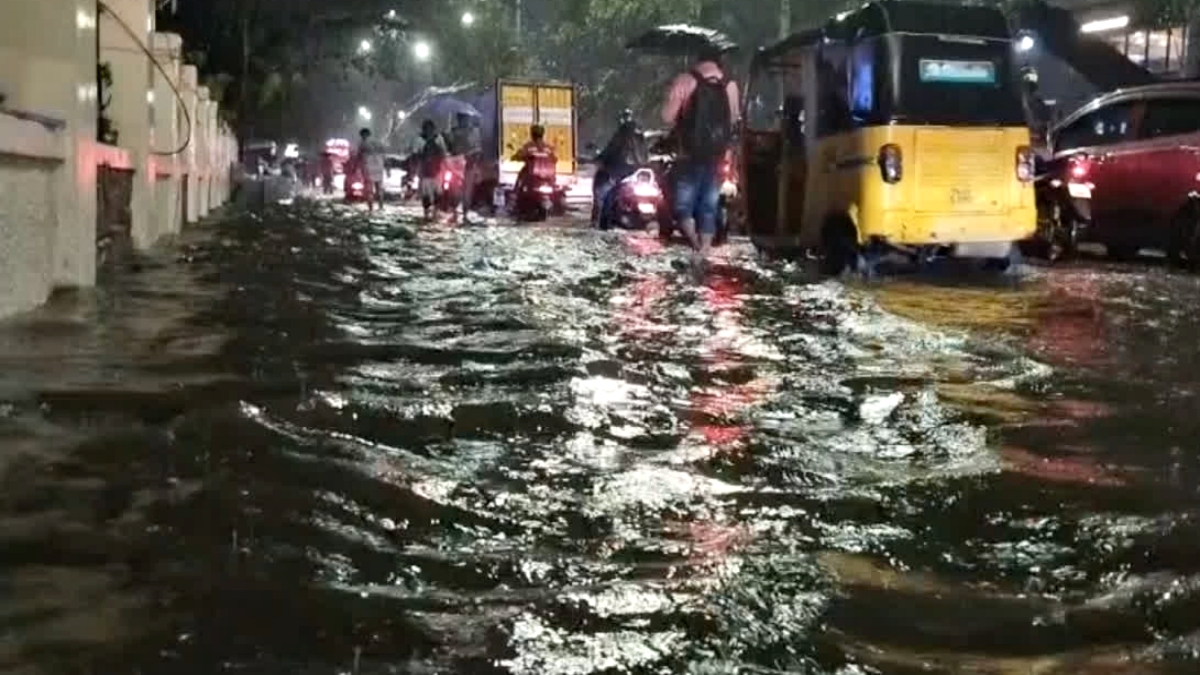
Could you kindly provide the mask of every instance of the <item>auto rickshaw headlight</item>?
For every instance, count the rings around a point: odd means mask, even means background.
[[[900,147],[894,144],[886,144],[879,149],[878,162],[883,180],[891,184],[898,183],[902,177],[902,155]]]

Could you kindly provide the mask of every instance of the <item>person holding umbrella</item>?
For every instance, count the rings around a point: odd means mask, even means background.
[[[463,157],[464,163],[463,182],[461,198],[462,215],[464,224],[468,222],[470,208],[476,185],[478,181],[479,165],[482,153],[482,144],[478,127],[473,122],[473,117],[469,112],[461,111],[455,114],[455,124],[451,130],[451,144],[450,151],[452,155]]]

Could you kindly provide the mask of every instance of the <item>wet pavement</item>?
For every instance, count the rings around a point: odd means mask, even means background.
[[[629,673],[1200,673],[1199,316],[1192,308],[1200,278],[1148,264],[1031,268],[1018,280],[904,277],[872,285],[815,280],[804,266],[760,260],[744,241],[730,244],[707,274],[690,271],[682,251],[643,237],[591,232],[572,224],[456,228],[417,224],[396,210],[376,219],[340,207],[298,204],[195,228],[178,245],[117,274],[95,295],[59,298],[44,310],[0,327],[0,673],[111,673],[497,673],[563,675]]]

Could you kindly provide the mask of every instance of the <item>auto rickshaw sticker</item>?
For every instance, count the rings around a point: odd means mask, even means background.
[[[990,61],[967,61],[932,59],[920,59],[919,64],[920,81],[925,82],[971,84],[996,84],[995,64]]]

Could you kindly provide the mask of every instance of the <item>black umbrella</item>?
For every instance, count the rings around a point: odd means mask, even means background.
[[[626,48],[649,53],[670,56],[685,56],[712,49],[722,52],[730,52],[739,48],[729,37],[714,29],[685,24],[659,25],[627,43]]]

